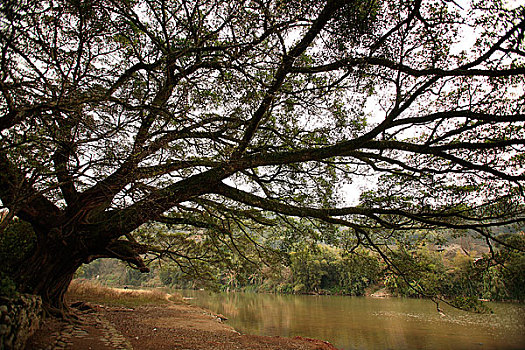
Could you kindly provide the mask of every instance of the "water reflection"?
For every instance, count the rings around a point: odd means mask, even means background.
[[[183,295],[194,298],[191,302],[225,315],[229,318],[228,323],[243,333],[277,336],[301,336],[321,339],[329,341],[337,347],[345,349],[525,349],[525,305],[507,304],[498,303],[490,305],[496,313],[482,315],[464,312],[450,308],[445,308],[445,316],[440,315],[432,302],[424,300],[393,298],[381,299],[358,297],[274,295],[247,293],[225,293],[221,294],[193,291],[182,291]]]

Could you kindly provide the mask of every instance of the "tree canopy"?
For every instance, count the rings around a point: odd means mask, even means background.
[[[140,255],[149,252],[165,256],[192,258],[184,248],[205,237],[223,242],[234,250],[236,239],[251,240],[250,232],[263,224],[298,236],[310,234],[335,245],[371,247],[388,260],[388,245],[408,230],[441,228],[474,230],[489,242],[507,244],[491,234],[491,228],[523,221],[524,144],[525,8],[510,9],[502,0],[461,2],[434,0],[314,0],[259,0],[237,1],[207,0],[55,0],[51,1],[7,0],[0,5],[0,200],[10,214],[30,223],[36,235],[35,249],[16,275],[24,290],[41,294],[49,305],[60,307],[65,289],[79,265],[99,258],[116,257],[147,271]],[[136,234],[143,224],[165,222],[179,229],[174,235]],[[352,203],[347,184],[373,183]],[[310,233],[285,229],[303,220],[318,228]]]

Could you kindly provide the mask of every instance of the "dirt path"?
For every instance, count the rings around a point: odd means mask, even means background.
[[[26,350],[31,350],[40,349],[45,350],[80,349],[91,349],[95,350],[106,349],[124,349],[129,350],[133,349],[129,339],[125,338],[104,315],[100,306],[86,312],[75,312],[79,319],[73,322],[64,322],[53,319],[46,320],[42,328],[30,339],[26,345]]]
[[[295,338],[269,337],[240,334],[208,311],[191,305],[173,303],[168,305],[156,306],[141,306],[133,309],[118,307],[109,307],[97,306],[90,310],[78,313],[81,322],[74,324],[69,324],[52,320],[48,320],[43,327],[28,343],[26,350],[45,349],[72,349],[76,350],[129,349],[144,350],[181,349],[217,349],[221,350],[240,349],[274,349],[335,350],[333,346],[322,341],[303,338]]]

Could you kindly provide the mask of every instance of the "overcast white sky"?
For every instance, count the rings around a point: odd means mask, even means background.
[[[374,187],[377,181],[377,177],[356,177],[353,183],[343,185],[341,189],[343,198],[344,196],[343,204],[348,206],[357,205],[359,201],[359,196],[362,192]],[[369,123],[379,122],[383,120],[386,112],[380,107],[378,97],[371,97],[367,103],[365,112],[369,114]],[[476,37],[473,30],[472,33],[463,33],[463,40],[451,49],[454,51],[468,50],[475,42]],[[509,0],[505,1],[509,9],[513,9],[521,6],[525,6],[525,0]],[[459,5],[464,9],[468,9],[471,2],[471,0],[455,0],[455,3]]]
[[[507,3],[509,8],[512,9],[513,9],[520,6],[525,5],[525,0],[507,0],[506,3]]]

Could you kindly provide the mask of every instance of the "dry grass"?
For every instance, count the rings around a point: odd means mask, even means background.
[[[71,281],[66,297],[71,301],[82,301],[112,306],[123,306],[130,307],[144,305],[154,305],[167,304],[170,302],[182,302],[182,297],[177,294],[168,294],[160,290],[137,290],[118,288],[110,288],[91,281],[80,279]]]

